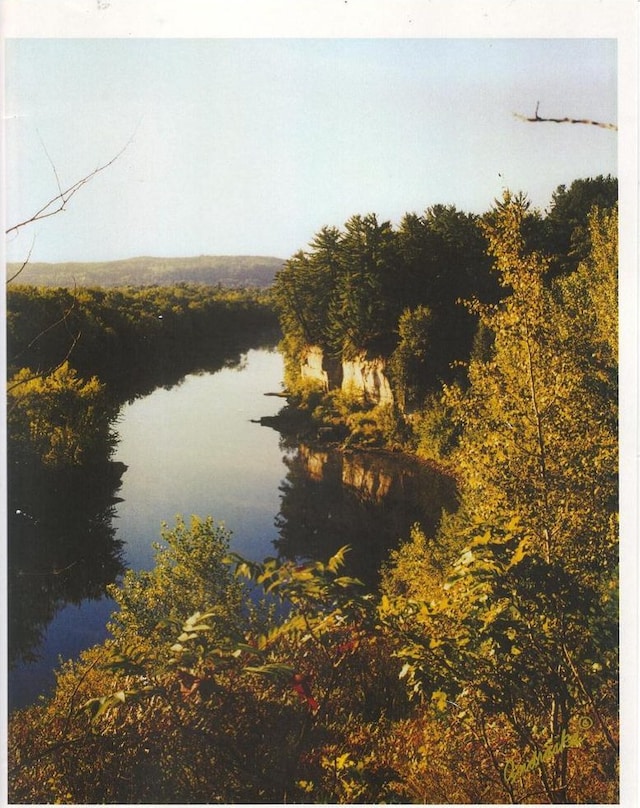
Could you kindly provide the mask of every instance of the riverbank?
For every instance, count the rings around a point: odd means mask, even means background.
[[[455,470],[438,457],[428,456],[418,450],[419,438],[415,430],[414,422],[389,405],[368,406],[339,392],[323,394],[312,398],[292,392],[272,394],[286,399],[287,403],[277,414],[262,417],[256,421],[261,425],[276,430],[288,446],[293,447],[304,444],[318,450],[326,449],[344,452],[374,452],[378,454],[401,455],[411,461],[457,481]]]

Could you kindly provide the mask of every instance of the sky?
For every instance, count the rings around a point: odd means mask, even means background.
[[[83,188],[63,213],[24,230],[4,246],[8,260],[57,261],[102,261],[143,255],[256,254],[285,258],[305,247],[323,225],[341,226],[352,214],[373,212],[395,224],[405,215],[442,202],[476,214],[487,210],[505,187],[526,192],[535,206],[545,210],[556,186],[584,177],[618,173],[622,188],[621,297],[621,470],[623,577],[623,661],[633,674],[637,668],[637,427],[638,399],[637,144],[638,8],[632,0],[180,0],[1,0],[0,11],[4,66],[4,216],[7,227],[33,214],[62,187],[79,180],[127,147],[117,161]],[[538,101],[540,116],[586,118],[621,124],[619,132],[588,126],[523,123],[513,113],[534,114]],[[637,715],[634,675],[623,678],[623,702],[628,715]],[[634,765],[628,754],[622,784],[634,793]]]
[[[354,214],[374,213],[396,225],[407,211],[419,213],[440,202],[474,214],[488,210],[505,188],[526,192],[536,208],[546,209],[557,186],[584,177],[617,173],[617,136],[610,130],[596,127],[521,122],[514,113],[533,115],[538,101],[540,116],[585,118],[617,123],[616,41],[612,39],[325,38],[64,38],[10,38],[5,44],[6,227],[28,218],[58,192],[125,150],[111,166],[90,181],[61,214],[23,229],[6,244],[7,260],[24,261],[31,249],[31,261],[101,261],[144,255],[254,254],[285,258],[304,248],[323,225],[341,226]]]

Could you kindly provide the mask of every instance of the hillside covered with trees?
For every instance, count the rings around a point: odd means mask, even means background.
[[[272,283],[275,273],[282,267],[283,261],[279,258],[259,256],[235,256],[201,256],[184,258],[140,257],[108,262],[29,263],[27,272],[24,276],[24,282],[37,286],[84,287],[110,287],[159,285],[170,286],[183,283],[198,284],[231,288],[264,288]],[[11,277],[20,271],[20,264],[8,264],[6,276]]]
[[[206,516],[165,528],[153,571],[126,572],[121,585],[108,587],[119,608],[110,622],[111,638],[61,667],[54,696],[11,716],[9,747],[10,801],[84,803],[616,803],[619,772],[618,640],[618,466],[617,181],[607,176],[558,187],[546,214],[532,210],[525,196],[508,192],[482,217],[440,205],[405,217],[396,228],[371,214],[353,216],[342,229],[325,227],[278,272],[270,297],[282,324],[289,404],[282,422],[303,411],[306,432],[338,444],[407,452],[448,471],[456,481],[457,501],[430,533],[418,524],[384,563],[379,590],[367,591],[345,571],[348,546],[329,559],[272,558],[256,564],[229,552],[229,532]]]

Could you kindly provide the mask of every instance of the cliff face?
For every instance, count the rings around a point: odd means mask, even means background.
[[[301,361],[301,374],[302,378],[311,379],[320,382],[324,391],[326,392],[341,386],[342,382],[342,369],[340,363],[336,360],[326,356],[321,348],[317,346],[308,346],[303,355]]]
[[[343,370],[342,389],[362,395],[366,401],[376,404],[393,404],[393,394],[387,377],[385,373],[385,363],[381,358],[367,359],[362,355],[353,360],[343,362]]]
[[[375,404],[392,404],[394,400],[392,391],[385,370],[385,361],[380,358],[367,359],[364,353],[352,360],[345,361],[341,363],[326,356],[319,346],[309,346],[302,357],[301,366],[301,377],[319,381],[325,391],[338,388],[350,393],[360,395],[368,402]]]

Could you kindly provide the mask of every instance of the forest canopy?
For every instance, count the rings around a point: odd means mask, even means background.
[[[421,214],[407,213],[396,228],[372,214],[351,216],[342,229],[323,226],[311,241],[308,249],[297,252],[276,275],[273,294],[285,337],[285,353],[299,362],[308,346],[318,346],[327,356],[347,360],[362,354],[385,358],[400,402],[420,403],[425,395],[437,389],[441,383],[461,378],[460,363],[468,360],[475,341],[485,337],[473,301],[495,305],[505,294],[489,255],[486,228],[497,215],[492,210],[481,216],[463,213],[452,206],[434,205]],[[561,186],[555,191],[546,215],[528,208],[522,223],[522,234],[528,247],[547,255],[549,262],[545,283],[575,270],[587,257],[591,246],[588,216],[594,206],[607,210],[617,202],[617,181],[610,176],[573,182],[569,188]]]
[[[483,217],[436,204],[422,215],[407,214],[396,228],[371,214],[350,217],[343,229],[326,227],[277,274],[270,300],[278,310],[289,371],[290,406],[306,409],[309,419],[348,452],[355,443],[413,453],[453,476],[458,497],[429,533],[418,523],[383,565],[378,590],[368,591],[346,571],[347,545],[327,559],[269,558],[258,564],[230,552],[228,532],[209,517],[178,520],[163,530],[154,570],[126,573],[121,585],[109,588],[119,607],[111,621],[111,638],[61,668],[54,696],[12,716],[10,731],[11,798],[14,802],[429,803],[614,803],[618,797],[619,758],[618,647],[618,218],[615,179],[600,177],[557,189],[545,215],[532,209],[525,195],[507,191]],[[113,340],[118,316],[133,332],[139,319],[156,335],[175,317],[176,332],[195,342],[232,312],[261,321],[263,300],[205,303],[192,291],[80,292],[63,304],[74,314],[85,304],[96,339]],[[298,376],[311,345],[338,364],[364,357],[379,360],[389,378],[392,403],[357,401],[341,389],[307,385]],[[53,306],[47,294],[17,289],[10,326],[27,353],[35,350],[24,306]],[[91,402],[110,371],[94,374],[85,364],[80,379],[62,364],[48,384],[64,383]],[[201,310],[208,312],[203,321],[182,320],[180,312]],[[69,356],[84,362],[80,340]]]

